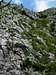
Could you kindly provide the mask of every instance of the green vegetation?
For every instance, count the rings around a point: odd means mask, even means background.
[[[6,39],[6,44],[5,46],[8,51],[9,57],[10,57],[13,59],[13,61],[15,57],[15,60],[17,60],[12,62],[14,65],[15,61],[17,63],[19,62],[17,55],[20,56],[21,60],[20,59],[21,64],[20,62],[20,70],[26,75],[56,75],[56,23],[54,17],[52,20],[50,16],[52,16],[52,18],[55,14],[52,9],[37,13],[35,13],[19,6],[18,7],[15,5],[10,5],[10,7],[8,6],[4,8],[1,15],[2,17],[1,29],[0,30],[1,31],[0,34],[3,36],[0,36],[1,39],[5,39],[4,38]],[[3,34],[8,34],[8,36],[6,36]],[[12,51],[12,55],[10,56],[10,54]],[[18,67],[18,64],[15,65]],[[39,16],[36,15],[39,14]],[[19,71],[19,68],[17,68],[18,69]],[[37,74],[35,73],[38,72]],[[24,54],[24,58],[23,56]],[[14,58],[12,58],[13,56]],[[54,13],[51,13],[52,12]]]

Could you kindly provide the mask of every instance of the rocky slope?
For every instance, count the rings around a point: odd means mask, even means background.
[[[51,10],[51,8],[42,12],[37,13],[24,8],[23,6],[11,5],[8,6],[2,9],[2,11],[0,11],[0,75],[56,75],[56,8],[52,8]]]

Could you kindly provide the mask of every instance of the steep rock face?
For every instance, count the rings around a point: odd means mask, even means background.
[[[32,11],[28,10],[21,6],[14,5],[10,5],[2,9],[2,11],[0,11],[0,75],[51,75],[56,74],[56,53],[55,55],[56,51],[56,19],[55,15],[56,15],[56,10],[55,8],[55,12],[54,9],[49,9],[42,12],[36,13]],[[50,10],[53,12],[53,13],[51,13]],[[53,14],[54,12],[55,13],[55,14]]]

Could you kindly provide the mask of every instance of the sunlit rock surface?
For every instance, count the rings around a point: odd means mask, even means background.
[[[27,9],[26,9],[23,7],[15,5],[10,5],[2,9],[2,11],[0,11],[0,75],[56,75],[56,9],[54,8],[51,9],[51,8],[42,12],[36,13]]]

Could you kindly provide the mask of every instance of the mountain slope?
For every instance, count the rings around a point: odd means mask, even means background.
[[[55,9],[49,9],[42,12],[37,13],[24,8],[23,6],[11,5],[8,6],[2,9],[2,13],[0,10],[1,17],[0,15],[0,74],[3,75],[21,75],[19,74],[26,75],[51,75],[56,74],[56,22],[55,22],[56,20],[56,8],[54,12],[54,10]],[[54,15],[53,13],[54,13],[55,13]],[[53,12],[50,12],[51,11]]]

